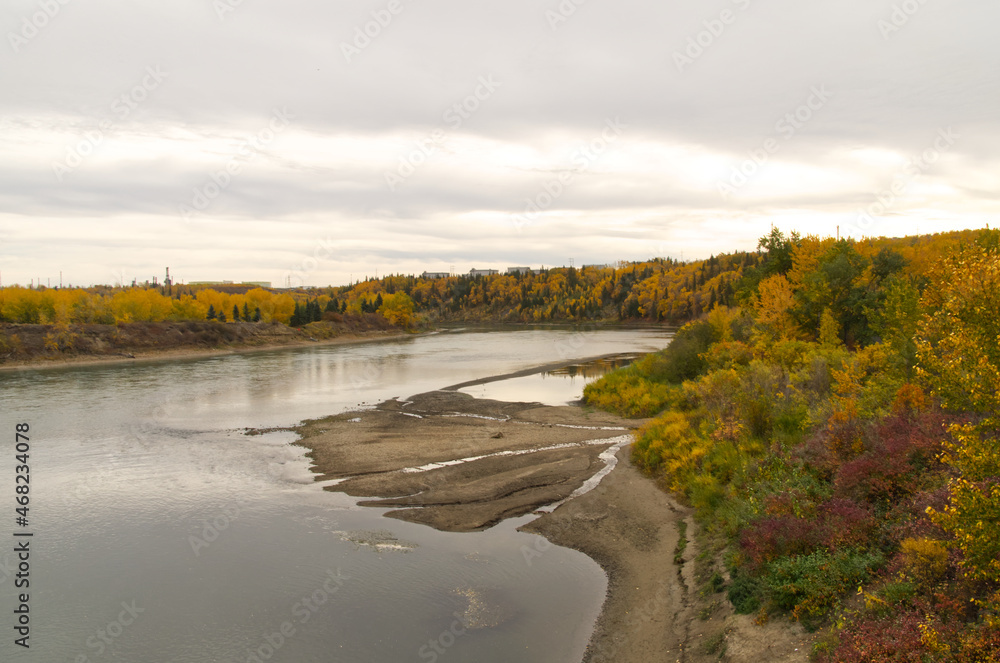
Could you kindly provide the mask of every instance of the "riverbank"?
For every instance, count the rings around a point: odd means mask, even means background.
[[[798,625],[782,620],[759,625],[753,616],[736,615],[722,592],[710,590],[704,569],[719,566],[717,560],[705,559],[698,545],[698,529],[691,510],[677,502],[631,464],[629,446],[618,451],[616,468],[593,491],[571,500],[520,529],[537,534],[556,544],[583,552],[601,565],[608,577],[608,591],[583,663],[645,663],[656,660],[690,663],[808,663],[813,638]]]
[[[579,550],[598,562],[609,576],[608,593],[586,655],[586,663],[645,663],[653,659],[697,663],[708,661],[806,663],[809,642],[802,630],[783,622],[757,626],[751,617],[735,616],[720,592],[704,594],[695,573],[696,525],[689,510],[679,504],[631,465],[628,445],[632,428],[643,423],[575,406],[556,407],[478,399],[450,390],[412,396],[408,401],[387,401],[371,409],[307,422],[297,429],[320,480],[332,482],[326,489],[362,498],[361,505],[394,508],[385,515],[447,531],[473,531],[553,505],[560,505],[521,529],[545,537],[525,555],[543,554],[550,542]],[[594,490],[575,496],[584,483],[605,466],[600,453],[617,447],[617,465]]]
[[[73,325],[61,331],[50,325],[0,325],[0,372],[77,365],[111,364],[147,361],[192,359],[231,354],[324,345],[334,345],[398,339],[413,335],[386,324],[337,325],[332,323],[313,323],[303,328],[292,328],[279,323],[220,323],[207,322],[135,323],[127,325]]]

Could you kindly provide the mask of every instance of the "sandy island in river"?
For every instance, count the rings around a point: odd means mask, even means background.
[[[451,389],[412,396],[409,401],[386,401],[375,408],[307,422],[297,429],[321,480],[338,480],[326,489],[362,498],[359,504],[394,508],[385,515],[449,531],[476,531],[564,500],[606,465],[599,455],[617,443],[627,443],[630,431],[640,423],[574,406],[558,407],[477,399]],[[692,540],[695,526],[691,513],[631,466],[627,444],[617,453],[618,465],[595,489],[569,500],[521,529],[545,537],[536,548],[543,552],[548,541],[584,552],[600,564],[609,576],[609,591],[584,660],[588,663],[648,663],[652,661],[804,663],[808,659],[809,639],[800,629],[781,622],[756,627],[750,617],[733,615],[722,594],[700,596],[695,576],[696,547],[689,541],[681,565],[674,562],[681,522],[687,523],[687,538]]]

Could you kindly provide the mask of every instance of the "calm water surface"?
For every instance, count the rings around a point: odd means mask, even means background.
[[[256,661],[382,663],[415,661],[576,663],[581,658],[607,584],[598,566],[581,553],[554,547],[526,562],[525,546],[534,548],[538,538],[513,531],[529,517],[474,534],[449,534],[381,517],[382,510],[356,507],[350,498],[321,490],[289,433],[244,436],[247,427],[276,427],[492,375],[573,358],[662,349],[670,339],[660,330],[570,331],[528,330],[436,334],[394,342],[253,353],[204,359],[0,373],[0,427],[6,431],[0,497],[13,508],[13,432],[16,421],[31,424],[31,650],[26,656],[13,643],[13,521],[0,536],[0,660],[165,662]],[[588,376],[535,375],[530,400],[557,403],[577,399]],[[488,396],[509,398],[499,381]]]

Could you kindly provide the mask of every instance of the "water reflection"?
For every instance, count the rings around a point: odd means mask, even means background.
[[[630,353],[604,357],[584,362],[578,362],[530,375],[497,380],[478,385],[463,388],[459,390],[475,397],[505,401],[537,402],[547,405],[564,405],[582,400],[584,387],[611,371],[629,365],[641,355]]]
[[[111,661],[246,661],[289,620],[296,631],[268,660],[391,663],[420,660],[420,649],[470,610],[470,593],[482,601],[483,628],[470,630],[447,651],[448,661],[570,663],[581,658],[606,582],[592,559],[555,546],[526,566],[521,547],[532,538],[516,533],[512,521],[478,534],[444,534],[419,525],[381,518],[380,509],[356,507],[350,497],[322,491],[311,479],[304,448],[290,445],[288,434],[245,436],[245,427],[279,427],[395,397],[403,397],[490,375],[508,373],[552,361],[565,345],[581,356],[660,349],[669,341],[662,331],[601,331],[581,335],[559,330],[429,335],[399,342],[230,355],[211,358],[0,373],[0,420],[7,431],[20,421],[32,423],[31,516],[38,546],[32,553],[32,605],[41,615],[32,634],[32,654],[40,661],[106,660]],[[146,612],[101,653],[88,644],[119,615],[122,602],[134,602]],[[328,602],[302,623],[294,607],[318,591],[331,571],[349,577]],[[581,388],[600,369],[579,365],[531,379]],[[0,571],[0,613],[13,614],[12,577]],[[405,541],[407,553],[387,545],[359,545],[357,532],[387,531],[365,542]],[[0,661],[15,660],[12,638],[0,639]]]

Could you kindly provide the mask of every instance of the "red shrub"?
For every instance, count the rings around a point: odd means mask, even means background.
[[[963,607],[958,603],[968,603],[967,599],[959,600],[938,595],[933,602],[918,601],[912,608],[897,606],[891,614],[881,617],[868,617],[849,625],[840,634],[840,643],[833,652],[819,657],[820,663],[921,663],[935,661],[954,663],[997,663],[1000,659],[1000,630],[987,624],[968,624],[963,621]]]
[[[995,663],[1000,660],[1000,629],[984,626],[968,629],[962,642],[961,647],[956,653],[954,659],[955,663]]]
[[[867,544],[872,538],[875,528],[875,522],[870,512],[865,508],[853,501],[841,498],[833,498],[821,506],[819,510],[819,516],[824,534],[823,545],[832,550],[841,548],[858,547]]]
[[[896,541],[901,541],[907,538],[925,538],[937,540],[946,540],[951,537],[942,529],[931,521],[926,515],[927,508],[932,507],[939,512],[943,511],[950,501],[950,495],[947,487],[943,486],[931,492],[920,492],[905,500],[896,503],[889,511],[886,516],[886,520],[894,524],[890,531],[891,538]]]
[[[747,556],[751,569],[757,570],[772,561],[785,556],[809,554],[819,547],[823,539],[823,533],[815,521],[810,521],[792,516],[763,518],[742,532],[739,543]]]
[[[791,514],[767,517],[756,522],[741,533],[740,544],[752,569],[757,569],[781,557],[809,554],[822,547],[831,550],[862,546],[870,541],[876,524],[869,511],[857,503],[841,498],[836,498],[817,506],[814,517],[808,518],[797,517]],[[773,499],[769,504],[770,510],[774,501],[780,509],[780,499]]]
[[[881,421],[874,429],[869,450],[857,458],[843,463],[837,471],[834,482],[838,494],[860,500],[887,503],[895,502],[912,494],[920,488],[921,474],[937,465],[936,457],[941,452],[941,442],[945,436],[943,418],[931,412],[916,416],[891,416]]]
[[[918,610],[899,612],[890,619],[871,619],[856,623],[841,633],[839,645],[833,653],[820,658],[823,663],[924,663],[924,656],[927,652],[922,640],[919,626],[924,617]]]
[[[925,614],[919,609],[899,610],[889,617],[879,619],[871,618],[856,623],[841,632],[839,645],[833,653],[820,658],[823,663],[925,663],[930,652],[923,641],[920,625],[926,622]]]

